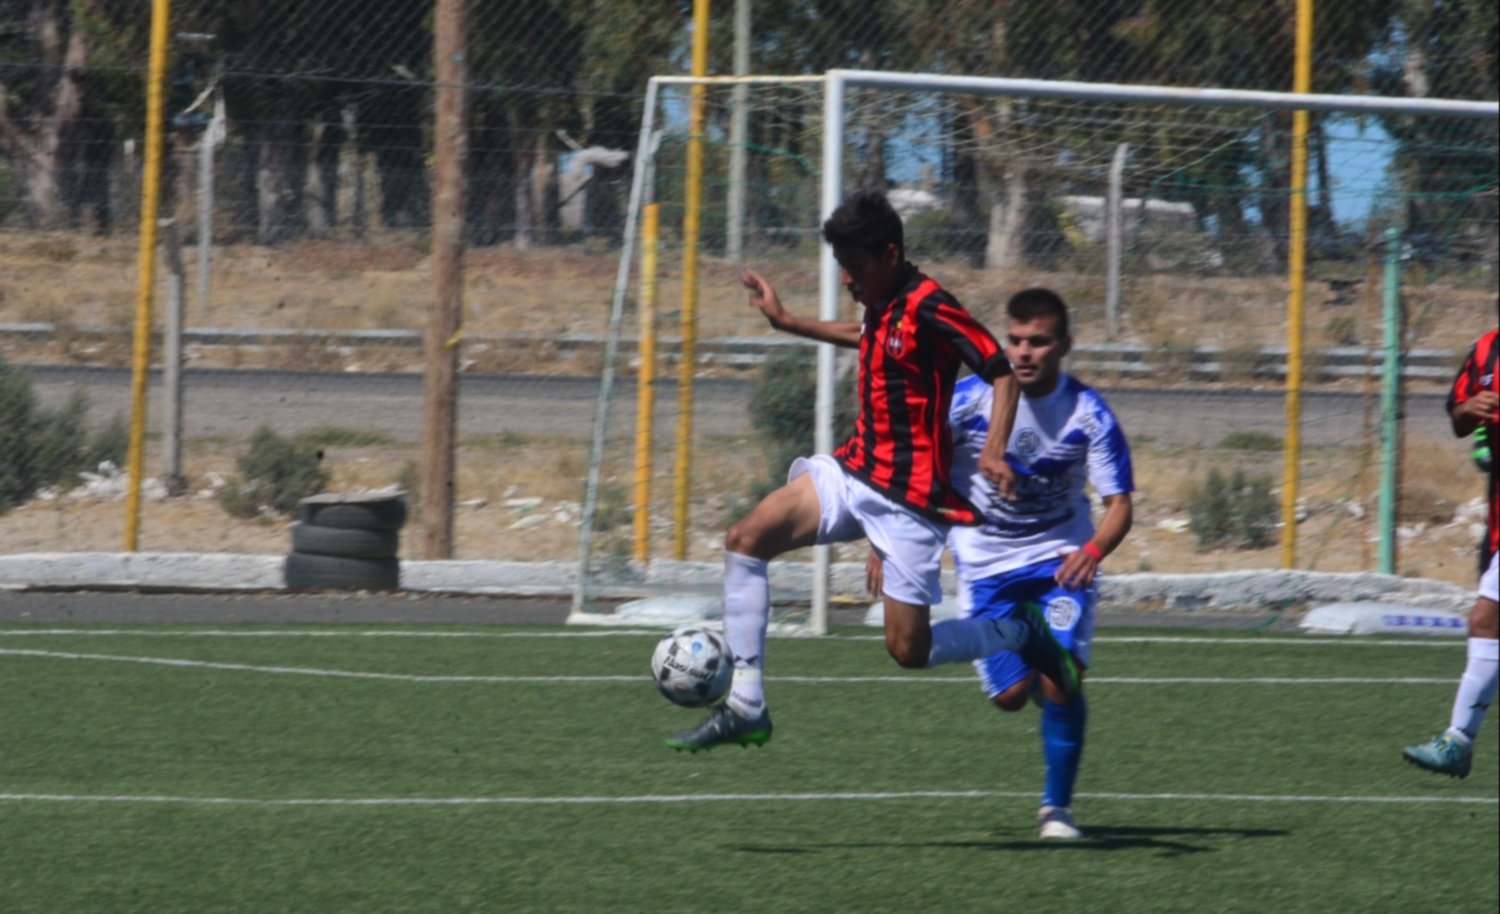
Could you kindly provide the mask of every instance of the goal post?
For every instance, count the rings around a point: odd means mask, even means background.
[[[1407,232],[1418,259],[1433,253],[1424,275],[1494,277],[1496,127],[1500,105],[1494,102],[1198,89],[835,69],[819,76],[655,77],[648,82],[613,296],[586,482],[574,595],[574,621],[597,621],[611,599],[686,589],[711,601],[720,571],[711,533],[734,519],[725,511],[708,520],[687,562],[627,562],[609,520],[619,434],[609,419],[629,416],[614,387],[630,342],[621,338],[644,203],[663,205],[662,225],[675,223],[684,199],[679,158],[686,128],[685,91],[703,87],[712,184],[703,205],[719,215],[725,182],[735,181],[747,260],[775,264],[779,286],[807,270],[817,249],[817,315],[826,320],[840,317],[840,273],[817,228],[852,186],[873,182],[902,191],[912,259],[934,263],[961,300],[990,320],[1007,282],[1044,281],[1064,290],[1095,342],[1123,322],[1125,342],[1101,349],[1082,371],[1128,382],[1144,374],[1228,378],[1291,384],[1287,357],[1274,363],[1202,314],[1201,301],[1215,296],[1260,295],[1284,282],[1287,142],[1283,117],[1300,110],[1322,117],[1321,175],[1309,193],[1353,213],[1324,212],[1318,261],[1358,282],[1384,260],[1382,243],[1371,253],[1363,238],[1392,226]],[[750,315],[736,292],[735,305],[708,303],[698,372],[725,373],[743,387],[754,371],[744,366],[786,346]],[[858,588],[848,567],[831,568],[828,549],[818,549],[790,587],[807,587],[808,613],[796,623],[805,631],[824,632],[832,600]],[[833,450],[841,363],[827,344],[816,347],[814,450]],[[1350,452],[1317,469],[1319,484],[1341,498],[1360,499],[1367,441],[1347,435],[1326,445]],[[731,461],[753,446],[754,432],[736,400],[741,422],[702,459],[736,477]],[[1381,330],[1353,311],[1319,342],[1376,348]],[[1152,416],[1168,436],[1228,436],[1239,428],[1185,416]],[[713,255],[711,242],[706,286],[733,287],[734,262]],[[672,240],[663,228],[660,285],[671,284]],[[725,493],[704,482],[703,502],[744,502],[744,492]],[[1295,443],[1287,428],[1263,424],[1254,434]],[[746,139],[730,144],[733,121],[748,116]],[[1122,235],[1120,258],[1106,261],[1109,235]],[[672,332],[664,326],[657,350],[670,358]],[[750,174],[729,170],[747,148]],[[1202,364],[1202,352],[1218,353],[1217,362]]]
[[[673,560],[640,560],[641,541],[650,537],[650,519],[641,517],[636,527],[636,557],[630,568],[611,560],[603,570],[596,567],[596,536],[607,473],[611,410],[619,364],[619,349],[644,206],[658,205],[659,152],[668,132],[661,109],[661,97],[675,89],[740,89],[732,103],[740,118],[744,117],[746,88],[778,89],[796,96],[801,112],[809,111],[809,100],[821,101],[822,76],[763,76],[721,77],[655,76],[647,83],[618,267],[610,307],[599,394],[596,404],[580,523],[578,556],[570,623],[599,622],[598,599],[615,599],[644,591],[690,591],[701,595],[706,589],[700,562]],[[637,374],[649,384],[656,375],[655,366],[648,366]],[[639,409],[655,399],[649,391],[639,391]],[[696,186],[683,194],[684,202],[701,196]],[[686,512],[673,508],[673,520],[680,525]],[[683,372],[683,384],[694,384],[692,372]],[[656,487],[662,491],[677,491],[678,485]],[[683,460],[675,460],[674,472],[680,473]],[[686,119],[677,110],[678,130]],[[686,532],[677,529],[673,536],[683,539]],[[637,357],[651,357],[649,352],[638,350]],[[731,211],[743,209],[742,200]],[[735,133],[743,129],[736,120]]]

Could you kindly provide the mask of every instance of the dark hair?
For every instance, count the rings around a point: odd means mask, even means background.
[[[825,241],[835,248],[859,248],[874,254],[880,254],[892,243],[904,254],[904,237],[902,221],[882,191],[863,189],[852,194],[841,203],[823,224],[822,230]]]
[[[1006,308],[1006,314],[1009,319],[1020,322],[1025,322],[1044,317],[1054,317],[1058,338],[1066,338],[1070,336],[1068,309],[1061,296],[1049,289],[1040,287],[1034,287],[1018,292],[1009,299]]]

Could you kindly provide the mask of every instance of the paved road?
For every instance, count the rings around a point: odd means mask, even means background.
[[[284,434],[325,427],[349,428],[383,433],[395,441],[414,442],[421,438],[422,378],[414,374],[367,374],[208,369],[185,373],[184,418],[187,437],[242,436],[264,422]],[[1253,430],[1280,436],[1284,423],[1284,398],[1281,391],[1104,389],[1131,437],[1192,446],[1215,444],[1234,431]],[[513,434],[589,438],[599,383],[591,378],[526,375],[463,376],[460,388],[459,428],[461,436]],[[1303,394],[1303,442],[1312,447],[1358,442],[1378,428],[1378,402],[1363,393],[1309,391]],[[130,373],[122,369],[36,366],[29,369],[39,396],[46,405],[60,405],[75,388],[88,393],[92,417],[98,420],[129,410]],[[696,431],[707,437],[746,432],[751,382],[738,380],[703,380],[697,387],[694,410]],[[1402,405],[1411,438],[1448,438],[1449,432],[1440,394],[1407,394]],[[632,382],[617,383],[610,431],[625,435],[633,426],[635,389]],[[669,428],[676,415],[676,384],[667,381],[658,388],[658,428]],[[162,414],[158,400],[149,408],[156,419]],[[152,377],[153,396],[159,396],[159,378]]]

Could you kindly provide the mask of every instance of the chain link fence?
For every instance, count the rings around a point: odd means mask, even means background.
[[[172,9],[163,215],[173,220],[185,267],[164,272],[159,307],[179,284],[186,320],[185,497],[147,499],[142,549],[282,552],[287,534],[278,519],[231,520],[214,494],[233,484],[248,438],[260,426],[317,443],[339,489],[412,484],[421,426],[421,331],[430,299],[432,4],[416,0],[175,2]],[[1106,387],[1136,384],[1131,364],[1168,364],[1178,386],[1275,387],[1274,347],[1284,346],[1289,117],[1231,111],[1188,121],[1181,110],[1118,112],[1057,103],[983,117],[911,108],[901,137],[867,133],[851,173],[907,194],[914,253],[982,315],[1022,278],[1058,284],[1080,308],[1079,372]],[[603,339],[647,77],[688,69],[692,3],[470,0],[470,139],[456,552],[459,558],[567,559],[573,546]],[[84,391],[93,428],[126,412],[149,10],[126,0],[8,0],[0,5],[0,354],[30,374],[42,409],[66,410],[74,389]],[[834,67],[1284,91],[1293,81],[1294,0],[1025,0],[762,0],[712,3],[709,71],[812,74]],[[1314,116],[1310,138],[1310,341],[1325,366],[1342,357],[1360,372],[1377,343],[1383,229],[1402,230],[1410,349],[1435,351],[1412,387],[1424,404],[1494,313],[1496,197],[1494,124],[1459,126],[1395,119]],[[736,253],[776,273],[811,309],[815,272],[817,147],[789,108],[753,123],[745,250],[735,251],[723,212],[728,190],[727,120],[711,121],[704,229],[702,435],[721,477],[693,513],[699,557],[749,496],[734,481],[775,471],[737,463],[761,450],[746,414],[765,332],[735,288]],[[1493,101],[1497,92],[1497,12],[1489,2],[1317,3],[1313,91]],[[105,478],[76,489],[54,481],[0,513],[0,549],[118,549],[123,510]],[[1470,490],[1413,470],[1404,524],[1440,545],[1404,570],[1469,581],[1473,539],[1461,515]],[[1176,484],[1146,491],[1131,563],[1163,572],[1276,561],[1271,552],[1202,555],[1177,547],[1188,495]],[[1228,429],[1172,477],[1279,456],[1280,419],[1274,407]],[[1325,501],[1364,542],[1370,501],[1356,471],[1371,441],[1360,423],[1334,443],[1341,455],[1312,478],[1344,483]],[[661,150],[663,334],[674,337],[682,210],[673,208],[681,146]],[[1105,312],[1102,204],[1119,155],[1127,250],[1117,324]],[[1464,473],[1437,421],[1408,423],[1408,459]],[[1366,423],[1366,380],[1317,371],[1313,378]],[[1179,427],[1140,435],[1161,466],[1194,417],[1178,415]],[[1372,567],[1365,548],[1317,556],[1317,568]],[[628,488],[618,479],[601,493],[606,519],[624,512]],[[1194,409],[1214,417],[1221,403],[1206,394]],[[665,116],[685,119],[685,96]]]

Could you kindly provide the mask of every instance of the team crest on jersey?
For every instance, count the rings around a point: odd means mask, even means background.
[[[1081,605],[1071,597],[1062,596],[1051,600],[1047,605],[1046,613],[1049,626],[1056,630],[1070,630],[1077,622],[1081,613]]]
[[[1041,446],[1041,439],[1035,430],[1027,428],[1020,431],[1016,437],[1016,449],[1023,457],[1032,458],[1037,454]]]
[[[891,327],[887,338],[886,347],[889,353],[894,356],[900,356],[904,350],[906,342],[903,333],[903,321],[897,320]]]

